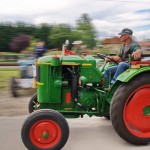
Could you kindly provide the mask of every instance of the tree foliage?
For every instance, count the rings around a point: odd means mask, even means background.
[[[49,35],[49,39],[54,49],[55,48],[61,49],[62,45],[65,41],[67,39],[71,40],[71,42],[73,38],[73,34],[70,26],[66,24],[59,24],[54,26],[53,25],[50,36]]]
[[[12,40],[10,44],[11,49],[13,49],[15,51],[19,52],[24,50],[30,46],[30,42],[31,38],[29,35],[24,34],[20,34],[18,35],[14,38]]]
[[[96,45],[96,39],[95,41],[96,37],[96,33],[94,27],[91,22],[91,20],[88,15],[89,14],[83,14],[79,20],[77,20],[77,25],[76,29],[77,27],[77,32],[80,34],[81,38],[87,46],[87,47],[92,48]]]
[[[11,40],[15,35],[15,28],[12,27],[11,23],[7,22],[5,23],[1,23],[0,26],[0,51],[10,51],[9,44]]]
[[[51,47],[51,43],[49,41],[49,36],[51,31],[52,25],[46,24],[47,23],[43,23],[41,24],[36,26],[36,29],[33,35],[35,38],[35,39],[39,40],[44,41],[47,46],[47,47]]]
[[[28,38],[32,36],[32,39],[45,41],[46,45],[46,47],[50,49],[53,48],[57,48],[60,50],[62,45],[65,41],[67,38],[71,43],[75,40],[82,40],[84,44],[91,48],[92,48],[96,45],[95,38],[95,30],[91,22],[91,20],[87,14],[83,14],[76,23],[76,26],[72,27],[71,25],[67,24],[58,24],[52,25],[44,23],[39,25],[27,24],[23,22],[19,22],[13,23],[10,22],[0,23],[0,51],[12,51],[17,50],[18,52],[28,46]],[[25,43],[24,43],[20,41],[25,41]],[[17,38],[22,38],[20,39]]]

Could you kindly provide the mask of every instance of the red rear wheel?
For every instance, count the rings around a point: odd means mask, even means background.
[[[138,89],[133,92],[130,97],[125,106],[124,111],[124,120],[127,127],[130,132],[136,136],[143,138],[149,138],[150,136],[150,85],[144,85],[146,86],[142,86]]]
[[[150,141],[150,75],[149,73],[145,73],[131,79],[130,82],[125,83],[121,85],[120,86],[117,90],[114,95],[111,103],[111,107],[110,111],[112,124],[114,128],[120,137],[129,142],[133,144],[140,145],[144,145],[149,143]]]

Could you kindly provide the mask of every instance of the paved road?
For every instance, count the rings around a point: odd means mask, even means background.
[[[150,149],[150,145],[146,146],[135,146],[128,143],[123,140],[116,134],[111,125],[111,122],[103,118],[91,117],[93,118],[86,117],[82,119],[81,118],[75,119],[69,119],[67,120],[69,124],[70,128],[70,136],[68,141],[64,148],[61,150],[128,150],[148,150]],[[20,136],[20,132],[22,124],[24,120],[27,116],[19,116],[15,117],[0,117],[0,150],[27,150],[23,144]]]

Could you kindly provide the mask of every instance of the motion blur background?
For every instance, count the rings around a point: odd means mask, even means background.
[[[27,101],[34,92],[25,91],[21,97],[23,99],[21,103],[19,99],[11,97],[11,80],[12,76],[20,78],[20,71],[17,61],[28,58],[34,55],[34,48],[38,41],[44,41],[47,51],[44,55],[62,54],[62,45],[67,38],[71,43],[74,41],[79,40],[83,41],[82,46],[83,51],[88,52],[92,55],[96,55],[98,52],[106,54],[117,54],[121,44],[118,34],[123,28],[130,28],[134,31],[133,37],[142,47],[143,54],[150,54],[150,0],[93,0],[62,0],[60,3],[60,0],[27,0],[23,1],[17,0],[1,0],[0,3],[0,81],[1,111],[0,115],[20,115],[27,114]],[[69,50],[74,46],[70,43]],[[15,112],[20,108],[18,113]],[[24,112],[20,109],[24,108]]]

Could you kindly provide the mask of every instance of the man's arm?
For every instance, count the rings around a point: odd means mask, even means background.
[[[142,50],[140,49],[138,49],[132,53],[132,58],[133,56],[134,60],[137,60],[141,58]]]
[[[109,56],[105,58],[105,60],[106,62],[112,62],[109,58],[113,59],[113,60],[118,62],[121,61],[121,58],[119,56]],[[109,58],[108,57],[109,57]]]

